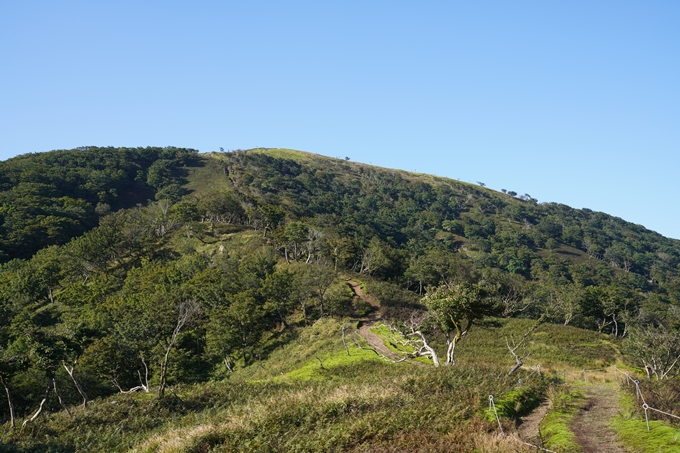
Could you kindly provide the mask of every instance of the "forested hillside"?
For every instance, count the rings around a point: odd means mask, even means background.
[[[512,190],[506,194],[451,180],[384,169],[278,149],[213,155],[222,160],[231,183],[231,190],[249,205],[247,223],[258,228],[277,228],[270,243],[285,254],[287,249],[305,241],[308,230],[319,231],[323,237],[317,250],[304,250],[305,257],[322,254],[336,266],[396,282],[422,294],[424,286],[442,283],[441,267],[452,264],[440,262],[456,258],[475,269],[498,269],[504,273],[520,276],[539,292],[533,291],[534,298],[542,299],[542,310],[548,305],[555,321],[572,322],[587,328],[613,329],[624,316],[635,315],[643,304],[651,307],[680,302],[678,267],[680,263],[680,241],[668,239],[643,227],[603,213],[574,209],[555,203],[541,203],[527,195],[517,198]],[[294,238],[296,226],[303,231],[302,238]]]
[[[182,195],[182,167],[190,163],[197,151],[177,148],[150,148],[124,149],[85,147],[77,150],[24,155],[0,163],[0,262],[15,258],[29,258],[38,250],[49,245],[62,244],[97,225],[99,217],[119,209],[131,207],[151,199],[158,193],[159,197],[175,199]]]
[[[174,423],[193,411],[218,411],[218,402],[205,400],[212,391],[239,404],[250,404],[240,392],[252,392],[258,406],[279,390],[256,383],[277,379],[276,374],[304,377],[308,359],[318,363],[326,376],[350,387],[374,372],[396,385],[389,407],[398,413],[398,401],[409,389],[435,406],[424,379],[445,394],[468,377],[417,370],[436,364],[464,367],[484,384],[467,396],[467,407],[438,407],[451,424],[464,419],[488,427],[475,416],[480,397],[508,378],[491,379],[524,366],[519,347],[536,331],[556,333],[558,325],[592,330],[583,348],[608,337],[629,364],[660,380],[674,376],[680,351],[680,242],[607,214],[567,206],[438,177],[392,170],[290,150],[260,149],[201,155],[188,148],[89,148],[27,155],[0,162],[0,379],[8,397],[0,418],[17,427],[4,437],[10,451],[28,451],[44,439],[57,451],[86,451],[101,440],[109,449],[125,451],[157,429],[171,429],[153,417],[166,417]],[[87,413],[87,404],[113,396],[155,395],[154,403],[139,413],[127,406],[141,420],[125,439],[124,413],[101,415],[117,427],[97,441],[73,437],[61,412],[84,406],[75,414],[80,423],[98,425],[88,414],[104,410],[100,404]],[[446,450],[435,431],[428,431],[424,403],[413,403],[419,422],[399,418],[393,431],[338,441],[341,448],[354,448],[370,440],[381,446],[410,425],[415,437]],[[487,369],[464,351],[477,329],[508,327],[506,359],[490,354],[497,368]],[[360,334],[358,322],[371,323],[383,321],[381,336],[409,370],[382,367],[387,357]],[[281,420],[250,419],[209,445],[251,441],[258,436],[245,425],[285,431]],[[296,429],[318,416],[332,425],[338,414],[370,413],[383,423],[379,404],[369,398],[330,415],[306,413]],[[610,365],[622,357],[606,344],[595,353],[559,358],[570,366]],[[333,348],[346,349],[349,362],[333,368],[323,361]],[[149,399],[113,400],[111,404],[142,404]],[[399,381],[398,375],[418,375],[409,385]],[[552,381],[543,380],[534,391],[543,393]],[[309,392],[338,392],[320,385]],[[177,396],[181,388],[191,388],[191,396]],[[221,382],[233,382],[234,388],[212,387]],[[47,412],[53,412],[54,425],[44,421]],[[358,365],[358,358],[378,363]],[[156,451],[150,442],[141,451]],[[474,349],[482,357],[489,349]],[[381,385],[371,380],[371,392]]]

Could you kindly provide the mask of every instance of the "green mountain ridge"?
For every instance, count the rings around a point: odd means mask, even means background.
[[[495,191],[485,187],[436,176],[385,168],[293,150],[264,148],[205,154],[182,148],[87,148],[21,156],[0,163],[0,380],[9,399],[0,409],[0,451],[449,451],[453,443],[463,451],[521,451],[525,446],[495,437],[496,424],[484,412],[490,394],[505,395],[503,426],[511,432],[518,417],[546,398],[562,398],[557,374],[567,370],[572,382],[585,367],[611,371],[614,363],[658,380],[656,395],[672,392],[676,381],[672,359],[680,350],[680,242],[607,214]],[[523,391],[509,391],[523,378]],[[673,404],[662,409],[678,412]]]

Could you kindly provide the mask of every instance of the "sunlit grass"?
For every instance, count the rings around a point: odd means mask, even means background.
[[[266,358],[244,367],[241,363],[234,373],[223,372],[224,381],[172,388],[179,398],[173,396],[160,403],[152,394],[119,395],[94,402],[89,411],[75,410],[73,419],[59,412],[38,420],[15,444],[17,451],[29,451],[37,441],[50,446],[51,451],[219,452],[224,451],[408,451],[425,448],[429,451],[451,451],[451,445],[456,445],[459,451],[522,451],[516,440],[497,438],[497,424],[487,419],[488,395],[496,395],[504,426],[511,432],[514,418],[535,406],[547,386],[557,382],[549,376],[527,378],[533,371],[526,368],[509,377],[506,372],[514,362],[505,347],[504,336],[521,334],[532,322],[525,320],[503,320],[500,328],[476,329],[460,344],[458,365],[435,369],[428,359],[422,358],[426,364],[392,363],[379,357],[356,332],[356,321],[322,318],[305,328],[297,318],[292,326],[264,343],[272,345]],[[543,363],[542,345],[550,346],[556,364],[569,367],[569,376],[578,377],[579,366],[606,363],[616,355],[607,336],[559,326],[541,326],[529,346]],[[547,419],[544,431],[558,445],[568,445],[567,419],[556,412]],[[389,328],[377,325],[373,330],[385,338],[389,333]],[[577,357],[568,357],[568,347],[561,343],[574,344]],[[526,380],[523,389],[512,390],[519,377]],[[343,325],[345,329],[345,345],[342,340]],[[397,352],[400,347],[387,344]]]
[[[631,446],[641,453],[667,453],[680,451],[680,430],[670,426],[662,421],[651,419],[649,423],[650,429],[647,429],[647,425],[644,418],[635,413],[636,402],[630,395],[622,393],[620,399],[620,404],[624,411],[614,419],[613,426],[617,434],[626,444]],[[649,417],[653,417],[652,410]]]
[[[563,387],[549,392],[550,403],[551,405],[550,411],[542,421],[540,427],[541,434],[545,440],[545,444],[547,448],[561,452],[568,453],[581,451],[579,446],[575,443],[575,434],[570,430],[570,425],[583,401],[585,397],[581,390],[575,388]]]

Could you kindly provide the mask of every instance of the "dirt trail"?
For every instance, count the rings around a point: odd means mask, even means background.
[[[619,411],[617,388],[610,385],[594,385],[583,388],[587,398],[584,405],[576,415],[571,425],[571,429],[584,453],[618,453],[628,451],[622,446],[610,425],[613,417],[617,415]]]
[[[549,407],[547,403],[544,403],[529,414],[521,418],[521,422],[517,430],[519,436],[523,441],[536,444],[540,443],[539,426],[543,419],[547,413]]]
[[[372,347],[378,352],[391,359],[396,360],[404,359],[403,357],[395,353],[387,348],[382,340],[369,329],[380,319],[379,311],[380,307],[377,301],[372,297],[365,294],[362,289],[360,284],[349,279],[347,282],[354,294],[369,304],[374,309],[365,317],[359,319],[359,333],[368,343]]]

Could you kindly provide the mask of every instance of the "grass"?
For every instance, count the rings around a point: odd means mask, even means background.
[[[388,349],[401,355],[406,355],[413,352],[412,348],[410,348],[398,342],[402,338],[399,334],[392,332],[388,326],[383,324],[372,326],[371,331],[381,338]],[[433,366],[432,360],[426,357],[418,357],[411,360]]]
[[[383,361],[372,351],[360,347],[364,341],[356,332],[356,324],[346,334],[350,356],[342,343],[341,332],[346,320],[323,318],[309,326],[287,329],[271,341],[267,358],[223,375],[224,380],[193,385],[175,386],[173,395],[160,402],[148,394],[117,395],[93,402],[89,411],[74,407],[72,419],[61,412],[48,413],[21,434],[4,432],[0,449],[2,453],[103,451],[172,452],[277,451],[309,452],[334,451],[420,451],[449,452],[452,444],[461,452],[523,451],[524,446],[512,437],[498,438],[496,422],[487,420],[488,394],[499,395],[496,401],[503,415],[516,417],[534,406],[552,380],[531,378],[522,389],[511,390],[519,377],[526,379],[530,371],[525,369],[512,376],[506,375],[513,362],[503,341],[505,335],[520,335],[532,322],[525,320],[503,320],[499,328],[487,329],[475,328],[460,345],[458,365],[434,369],[428,359],[422,358],[428,366]],[[561,326],[540,326],[530,345],[541,364],[547,363],[546,350],[556,364],[567,364],[574,369],[608,363],[616,355],[606,336]],[[566,433],[559,430],[559,422],[566,423],[555,411],[543,430],[563,446]],[[246,247],[259,242],[246,231],[233,236],[234,246]],[[511,433],[513,421],[503,419],[504,430]],[[379,335],[387,334],[385,326],[374,328]],[[570,345],[580,356],[568,357]]]
[[[354,365],[362,361],[379,361],[375,353],[369,350],[353,346],[348,348],[350,353],[349,356],[346,350],[336,352],[322,356],[312,361],[305,363],[302,367],[280,376],[273,379],[277,380],[289,380],[328,379],[332,377],[335,369]]]
[[[230,187],[230,182],[225,174],[219,160],[210,156],[197,155],[198,164],[187,168],[188,173],[187,178],[187,182],[184,187],[191,193],[199,193],[206,192],[210,190],[218,190]]]
[[[570,429],[569,426],[574,417],[585,398],[581,390],[576,388],[562,387],[549,392],[550,396],[551,411],[545,417],[540,426],[540,431],[545,440],[545,444],[546,448],[562,453],[581,452],[580,448],[575,442],[575,436]]]
[[[404,363],[387,363],[369,351],[352,345],[349,357],[341,341],[342,320],[325,318],[292,334],[291,340],[271,353],[268,359],[238,370],[223,381],[173,387],[174,395],[161,402],[146,394],[127,394],[94,401],[89,410],[74,409],[72,419],[62,412],[48,413],[22,434],[5,434],[1,440],[10,444],[0,447],[2,452],[27,452],[130,451],[145,452],[296,451],[302,452],[351,451],[421,451],[448,452],[454,444],[458,451],[520,451],[511,439],[499,440],[494,437],[495,426],[484,418],[483,410],[488,404],[488,395],[512,387],[514,381],[495,365],[482,362],[464,366],[435,368]]]
[[[605,368],[616,363],[620,356],[616,345],[609,336],[595,332],[568,326],[549,324],[541,324],[528,338],[527,350],[531,355],[524,361],[526,366],[541,365],[542,370],[548,373],[566,370],[576,372],[584,368],[591,369]],[[490,328],[474,327],[457,348],[457,358],[463,363],[469,363],[481,360],[491,361],[506,366],[508,370],[516,363],[509,353],[504,338],[519,338],[534,325],[535,321],[523,319],[500,319],[498,328]]]
[[[621,407],[624,408],[624,412],[615,418],[613,426],[618,436],[628,445],[633,447],[638,451],[642,453],[661,453],[680,452],[680,430],[670,426],[662,421],[650,419],[655,417],[653,411],[649,411],[650,418],[649,426],[650,430],[647,429],[645,419],[640,417],[636,410],[639,405],[630,395],[621,393],[620,401]]]
[[[308,163],[312,162],[316,159],[330,159],[330,158],[323,156],[303,151],[281,148],[256,148],[247,151],[254,153],[260,153],[281,159],[289,159],[301,163]]]
[[[499,417],[516,419],[530,412],[540,404],[539,395],[535,388],[528,386],[514,388],[494,399],[494,404]],[[496,421],[494,410],[486,409],[486,418],[492,422]]]

